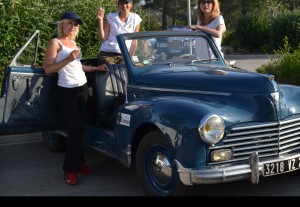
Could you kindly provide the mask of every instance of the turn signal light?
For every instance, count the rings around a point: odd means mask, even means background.
[[[212,161],[217,162],[222,161],[226,161],[231,159],[232,155],[232,151],[229,149],[221,149],[223,150],[218,150],[214,151],[211,153],[211,157]]]

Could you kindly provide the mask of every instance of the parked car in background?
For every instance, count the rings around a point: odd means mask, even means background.
[[[146,195],[164,196],[181,195],[194,185],[223,183],[246,179],[257,185],[260,178],[291,172],[299,169],[300,145],[300,88],[296,86],[277,84],[272,75],[265,75],[228,67],[210,36],[205,33],[190,31],[160,31],[121,34],[117,38],[126,64],[109,65],[110,73],[97,72],[87,73],[89,92],[89,120],[84,125],[84,144],[118,160],[127,167],[134,166],[139,180]],[[64,150],[64,142],[67,133],[56,100],[55,90],[58,74],[45,75],[43,68],[37,62],[37,57],[44,57],[38,52],[39,32],[37,30],[15,56],[5,72],[3,79],[0,101],[2,121],[0,127],[1,133],[29,132],[42,131],[46,147],[52,151]],[[174,53],[172,47],[166,47],[163,56],[156,46],[161,39],[182,40],[187,43],[194,42],[196,49],[187,45],[189,49]],[[97,58],[82,60],[86,65],[97,65]],[[128,54],[132,43],[136,43],[137,47],[134,54]],[[207,47],[197,48],[197,41],[205,41]]]

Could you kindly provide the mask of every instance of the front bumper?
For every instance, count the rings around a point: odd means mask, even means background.
[[[240,180],[246,179],[250,179],[251,183],[258,184],[259,182],[259,177],[263,175],[263,165],[267,163],[275,162],[279,162],[300,157],[300,153],[290,155],[280,156],[279,158],[266,160],[262,162],[259,162],[258,154],[254,152],[249,158],[249,164],[233,165],[220,166],[208,167],[201,169],[194,169],[184,168],[179,161],[175,160],[180,178],[182,182],[186,185],[201,184],[210,184],[230,182]]]

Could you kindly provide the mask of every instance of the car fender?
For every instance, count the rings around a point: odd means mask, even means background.
[[[287,85],[279,85],[280,89],[280,105],[279,103],[280,109],[280,118],[282,119],[291,115],[300,113],[300,97],[299,86]]]

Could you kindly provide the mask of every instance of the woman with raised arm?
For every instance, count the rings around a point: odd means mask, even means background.
[[[139,32],[140,28],[140,24],[142,20],[140,16],[136,13],[132,13],[131,10],[133,6],[133,0],[118,0],[118,5],[119,11],[114,13],[110,13],[106,16],[106,20],[104,23],[105,9],[99,8],[97,12],[98,26],[98,35],[99,39],[102,43],[100,49],[98,57],[98,64],[116,64],[123,63],[123,58],[117,41],[116,36],[123,33],[128,33]],[[131,56],[134,54],[136,47],[136,41],[127,41],[127,47]]]

